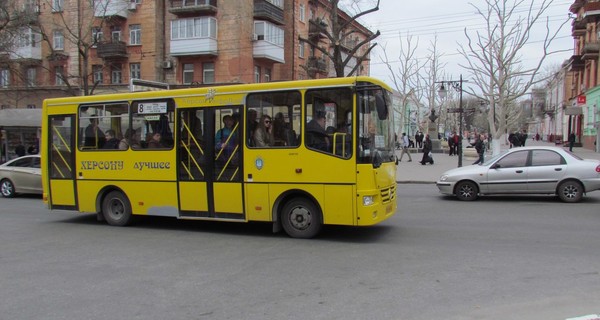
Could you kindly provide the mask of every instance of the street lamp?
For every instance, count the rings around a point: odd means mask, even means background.
[[[459,80],[454,80],[435,82],[441,84],[438,92],[440,99],[445,99],[447,95],[447,90],[444,85],[454,88],[459,94],[459,109],[451,112],[459,112],[459,132],[458,155],[458,167],[462,167],[462,158],[463,152],[462,148],[463,134],[463,103],[462,98],[463,88],[463,84],[462,73]]]

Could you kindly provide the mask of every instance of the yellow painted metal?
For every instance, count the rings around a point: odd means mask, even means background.
[[[179,181],[180,206],[181,210],[192,211],[197,211],[208,212],[207,186],[206,182],[197,182]]]
[[[267,184],[250,183],[245,185],[246,210],[247,220],[252,221],[272,221],[272,201],[269,196],[269,185]]]
[[[50,187],[51,194],[51,198],[49,199],[53,205],[68,206],[75,206],[75,195],[73,181],[71,180],[52,180],[51,183],[46,184]]]
[[[242,183],[216,182],[213,184],[214,196],[215,208],[215,212],[226,213],[239,214],[243,214]]]

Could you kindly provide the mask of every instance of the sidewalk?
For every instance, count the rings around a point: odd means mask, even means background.
[[[398,183],[435,183],[440,176],[446,171],[458,167],[458,156],[449,156],[448,153],[433,153],[434,165],[427,164],[422,166],[419,162],[422,157],[422,153],[411,153],[412,158],[412,162],[408,162],[408,157],[405,155],[401,162],[398,163],[396,179]],[[582,158],[587,159],[596,159],[600,160],[600,154],[588,149],[574,147],[573,152]],[[543,141],[535,141],[530,139],[526,141],[526,146],[533,146],[537,145],[544,146],[555,146],[555,144]],[[462,166],[468,166],[477,160],[475,158],[463,156]],[[501,145],[501,150],[507,149],[508,145]],[[396,149],[396,155],[399,157],[401,151]],[[492,154],[486,153],[486,160]],[[468,145],[465,139],[463,146]]]

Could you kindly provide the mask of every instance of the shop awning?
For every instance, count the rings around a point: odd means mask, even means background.
[[[0,109],[0,127],[41,127],[41,119],[42,109]]]

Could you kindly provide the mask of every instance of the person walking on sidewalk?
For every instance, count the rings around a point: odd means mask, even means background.
[[[426,134],[423,143],[423,156],[421,161],[419,162],[423,165],[426,165],[427,162],[431,163],[429,164],[434,164],[434,161],[431,154],[432,148],[432,143],[430,139],[428,134]]]
[[[412,158],[408,149],[410,143],[409,142],[408,135],[407,137],[406,133],[402,133],[402,138],[401,136],[402,142],[402,150],[399,159],[399,161],[402,161],[402,159],[405,153],[407,154],[409,159],[408,162],[412,162]]]
[[[479,164],[484,162],[485,144],[484,139],[485,139],[483,134],[480,134],[477,139],[475,143],[473,143],[474,148],[475,148],[478,155],[478,160],[473,163],[475,166],[475,164]]]
[[[571,132],[568,137],[569,147],[569,151],[572,152],[573,150],[574,145],[576,138],[576,136],[574,132]]]

